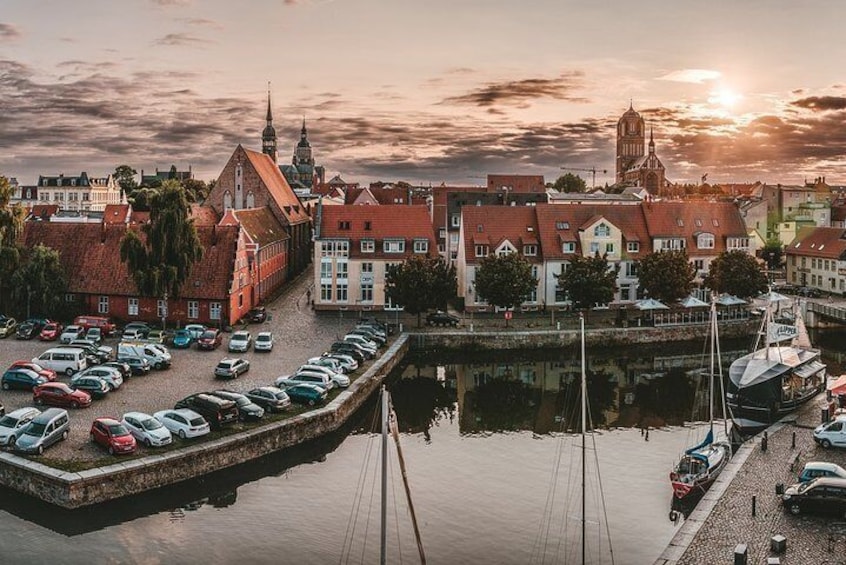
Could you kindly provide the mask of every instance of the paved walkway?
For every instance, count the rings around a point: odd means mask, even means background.
[[[812,437],[812,430],[820,421],[824,399],[822,395],[803,408],[794,420],[777,424],[769,429],[767,451],[761,449],[763,433],[743,445],[711,490],[701,500],[655,565],[701,565],[733,563],[735,547],[739,544],[747,544],[749,565],[767,564],[767,557],[776,556],[770,550],[770,537],[782,534],[787,540],[787,551],[779,556],[783,565],[846,564],[846,525],[831,518],[812,516],[794,517],[783,511],[780,498],[775,492],[776,483],[792,484],[805,462],[813,460],[834,462],[846,467],[846,450],[825,450],[817,446]],[[753,496],[756,502],[756,513],[752,515]]]

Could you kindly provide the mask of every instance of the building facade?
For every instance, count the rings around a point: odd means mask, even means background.
[[[55,176],[40,175],[37,184],[38,204],[57,204],[61,210],[86,211],[103,211],[107,205],[125,203],[125,196],[111,174],[104,177],[90,177],[84,171],[77,176],[66,176],[62,174]]]
[[[808,227],[802,229],[794,240],[785,247],[787,282],[794,285],[810,287],[828,293],[846,294],[846,229],[826,227]]]

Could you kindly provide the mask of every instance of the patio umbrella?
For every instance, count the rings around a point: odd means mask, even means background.
[[[709,304],[691,295],[679,301],[681,305],[686,308],[703,307],[707,307]]]
[[[764,300],[770,302],[776,302],[792,300],[790,299],[792,298],[771,290],[770,291],[757,297],[758,300]]]
[[[721,305],[726,306],[731,306],[745,304],[747,302],[733,295],[726,294],[721,296],[716,302]]]
[[[651,298],[650,298],[640,300],[635,303],[635,307],[640,310],[655,310],[668,309],[670,308],[659,301]]]
[[[842,394],[846,394],[846,375],[842,375],[833,381],[828,384],[827,389],[835,396]]]

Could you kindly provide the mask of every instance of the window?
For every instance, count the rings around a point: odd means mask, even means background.
[[[698,248],[703,249],[713,249],[715,243],[714,234],[704,233],[698,236],[698,240],[697,244]]]
[[[590,251],[591,255],[593,255],[599,252],[599,242],[591,242],[590,245]]]
[[[485,257],[489,254],[489,249],[487,245],[476,245],[475,248],[475,256],[478,257]]]
[[[457,228],[460,227],[460,214],[453,214],[451,217],[451,227]]]
[[[477,233],[482,233],[484,232],[484,228],[482,224],[478,224],[477,227]]]
[[[365,221],[364,224],[364,230],[367,231],[371,231],[372,227],[372,225],[371,221]]]
[[[405,240],[385,240],[383,243],[383,251],[386,253],[403,253],[405,249]]]
[[[639,242],[631,241],[632,242],[627,242],[627,252],[631,253],[635,253],[639,252]]]
[[[523,254],[526,256],[536,256],[537,254],[537,246],[535,245],[525,245],[523,249]]]
[[[575,242],[563,242],[562,245],[562,252],[565,253],[575,253],[576,249],[576,246]]]
[[[677,226],[680,227],[684,227],[684,223],[683,219],[679,218],[677,218]]]
[[[138,316],[139,312],[139,300],[136,298],[129,298],[128,303],[128,316]]]
[[[332,266],[331,259],[323,258],[320,265],[320,280],[327,280],[332,278]]]
[[[332,284],[321,284],[320,291],[320,298],[322,302],[331,302],[332,298]]]
[[[157,315],[159,318],[167,316],[167,302],[164,300],[157,300]]]
[[[639,274],[639,263],[635,262],[625,262],[625,270],[624,270],[626,277],[633,278],[637,277]]]
[[[660,251],[673,250],[678,250],[685,249],[685,239],[661,239],[660,242]]]
[[[606,243],[605,249],[605,253],[609,254],[613,254],[615,252],[614,249],[614,243],[608,242],[610,243]]]
[[[90,199],[90,194],[86,192],[87,193],[82,193],[82,201],[89,201]]]
[[[373,282],[369,283],[362,283],[360,290],[360,298],[361,302],[373,302]]]
[[[336,264],[336,277],[339,279],[348,279],[348,270],[349,264],[345,261],[338,261]]]
[[[364,239],[360,241],[361,253],[371,253],[375,252],[375,240],[371,239]]]
[[[188,301],[188,310],[187,314],[189,319],[195,319],[199,318],[199,305],[198,301]]]
[[[414,253],[428,253],[428,240],[415,240],[413,246]]]
[[[610,228],[606,223],[601,223],[595,227],[594,232],[595,237],[606,237],[610,236]]]
[[[339,283],[336,287],[336,296],[337,302],[348,302],[348,285]]]
[[[556,229],[559,230],[565,230],[569,229],[569,222],[563,221],[557,221],[556,224]]]
[[[696,227],[701,227],[702,225],[702,220],[698,218],[697,217],[694,221]]]
[[[700,259],[695,259],[693,262],[694,266],[697,271],[704,271],[704,260]]]
[[[105,314],[109,312],[109,296],[100,296],[98,302],[98,313]]]
[[[222,315],[222,310],[221,303],[217,302],[212,302],[209,307],[210,311],[210,319],[215,320],[220,320]]]
[[[347,257],[349,254],[349,241],[345,240],[324,240],[321,245],[321,255],[324,257],[334,256],[339,257]]]
[[[350,230],[350,223],[351,222],[343,220],[345,221],[339,221],[338,228],[340,230]]]
[[[372,275],[373,273],[373,263],[371,262],[364,262],[362,263],[361,264],[361,273],[364,274],[366,273]]]

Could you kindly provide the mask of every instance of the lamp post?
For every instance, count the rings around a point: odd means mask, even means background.
[[[161,313],[162,321],[162,330],[164,331],[166,328],[166,319],[168,312],[168,294],[166,290],[163,294],[162,307]]]
[[[472,306],[473,300],[472,295],[473,297],[473,283],[471,282],[468,286],[467,293],[471,306],[469,307],[471,316],[470,332],[474,332],[473,315],[473,310]],[[467,308],[467,304],[465,302],[465,308]]]

